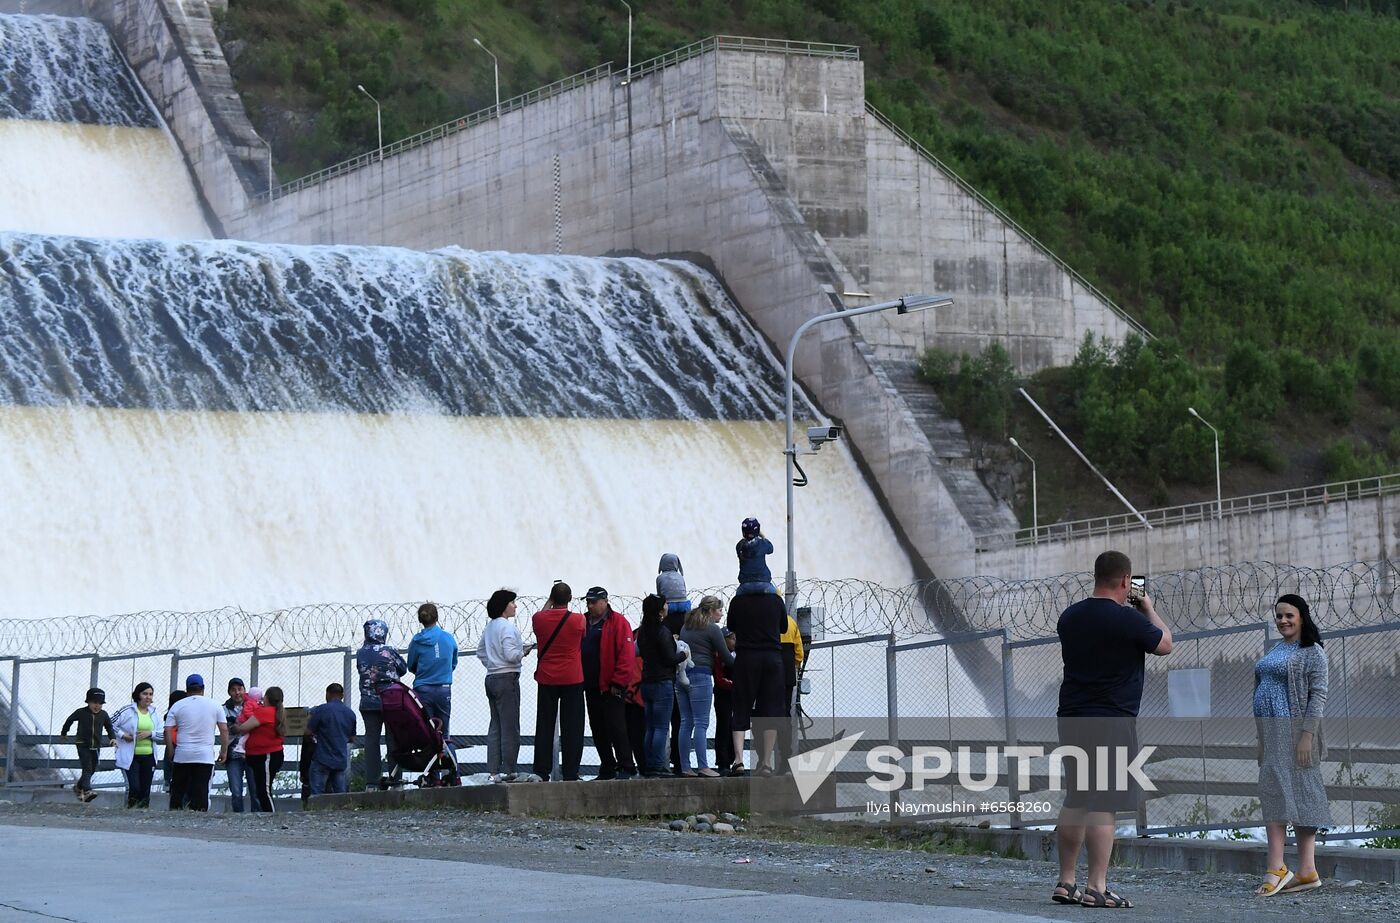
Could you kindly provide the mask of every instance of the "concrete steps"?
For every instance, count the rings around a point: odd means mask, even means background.
[[[911,350],[897,350],[887,347],[879,350],[878,360],[911,411],[917,424],[928,439],[938,462],[939,475],[975,536],[1014,532],[1019,526],[1016,516],[1009,506],[986,487],[977,471],[977,461],[962,425],[946,411],[935,390],[918,378],[918,364]]]

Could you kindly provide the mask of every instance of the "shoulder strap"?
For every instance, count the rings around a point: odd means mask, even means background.
[[[565,610],[564,614],[559,621],[553,631],[543,645],[539,650],[539,661],[542,662],[549,649],[553,642],[572,613]]]

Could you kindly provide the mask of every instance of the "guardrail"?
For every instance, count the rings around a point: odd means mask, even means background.
[[[716,35],[634,65],[630,71],[615,71],[612,62],[607,62],[494,105],[460,117],[285,183],[276,185],[254,197],[255,201],[267,202],[354,171],[384,159],[441,139],[553,96],[620,74],[626,83],[681,62],[715,50],[754,51],[789,55],[814,56],[859,60],[859,50],[857,46],[721,35]]]
[[[1337,501],[1378,497],[1400,492],[1400,472],[1377,477],[1336,482],[1278,491],[1224,498],[1219,505],[1213,500],[1143,511],[1142,516],[1154,528],[1317,505]],[[1042,541],[1057,541],[1143,530],[1145,526],[1138,517],[1126,513],[1100,517],[1094,517],[1021,529],[1013,533],[993,533],[977,537],[976,552],[1036,544]]]
[[[499,108],[494,105],[463,116],[365,153],[280,185],[254,198],[264,202],[290,194],[380,161],[384,158],[405,152],[476,126],[507,113],[576,88],[610,77],[613,73],[611,61],[501,102]]]
[[[954,181],[956,185],[988,209],[1026,241],[1050,259],[1076,282],[1105,304],[1136,332],[1146,339],[1156,339],[1151,332],[1042,242],[1029,232],[998,206],[874,106],[867,101],[866,112],[913,148],[925,159]]]

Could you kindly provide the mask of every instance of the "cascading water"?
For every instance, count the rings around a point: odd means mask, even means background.
[[[167,239],[93,239],[110,233],[146,238],[201,237],[188,220],[198,210],[184,164],[100,25],[79,20],[0,16],[0,165],[28,164],[0,189],[0,518],[12,539],[0,555],[0,617],[240,606],[256,609],[314,602],[480,598],[502,584],[541,595],[555,576],[633,596],[650,589],[661,552],[680,553],[692,587],[733,583],[738,523],[747,515],[762,518],[782,547],[781,370],[770,350],[712,277],[687,263],[352,247],[304,247]],[[815,484],[798,495],[800,576],[861,577],[896,586],[912,579],[911,564],[847,453],[837,446],[804,463]],[[95,135],[82,205],[63,202],[75,154],[63,131],[135,133]],[[95,204],[137,175],[151,184],[118,228]],[[167,160],[132,163],[128,139],[140,136]],[[781,580],[781,553],[770,562]]]
[[[210,237],[197,195],[175,143],[151,109],[138,84],[101,25],[89,20],[52,16],[0,15],[0,202],[0,229],[107,236]]]
[[[708,275],[685,263],[358,248],[98,240],[0,233],[0,476],[12,532],[27,537],[0,559],[1,615],[350,600],[477,596],[503,584],[543,591],[554,576],[638,594],[648,587],[661,551],[679,552],[695,587],[733,582],[738,521],[752,514],[781,526],[781,371],[761,339]],[[849,458],[833,452],[808,466],[819,484],[800,507],[804,576],[861,576],[895,585],[910,580],[910,565]]]

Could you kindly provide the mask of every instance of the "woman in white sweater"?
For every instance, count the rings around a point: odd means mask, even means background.
[[[525,648],[521,635],[514,623],[517,594],[502,588],[491,595],[487,605],[489,621],[478,646],[477,655],[487,670],[485,688],[490,714],[487,742],[487,767],[492,782],[516,781],[519,777],[516,768],[520,742],[519,720],[520,704],[520,674]]]

